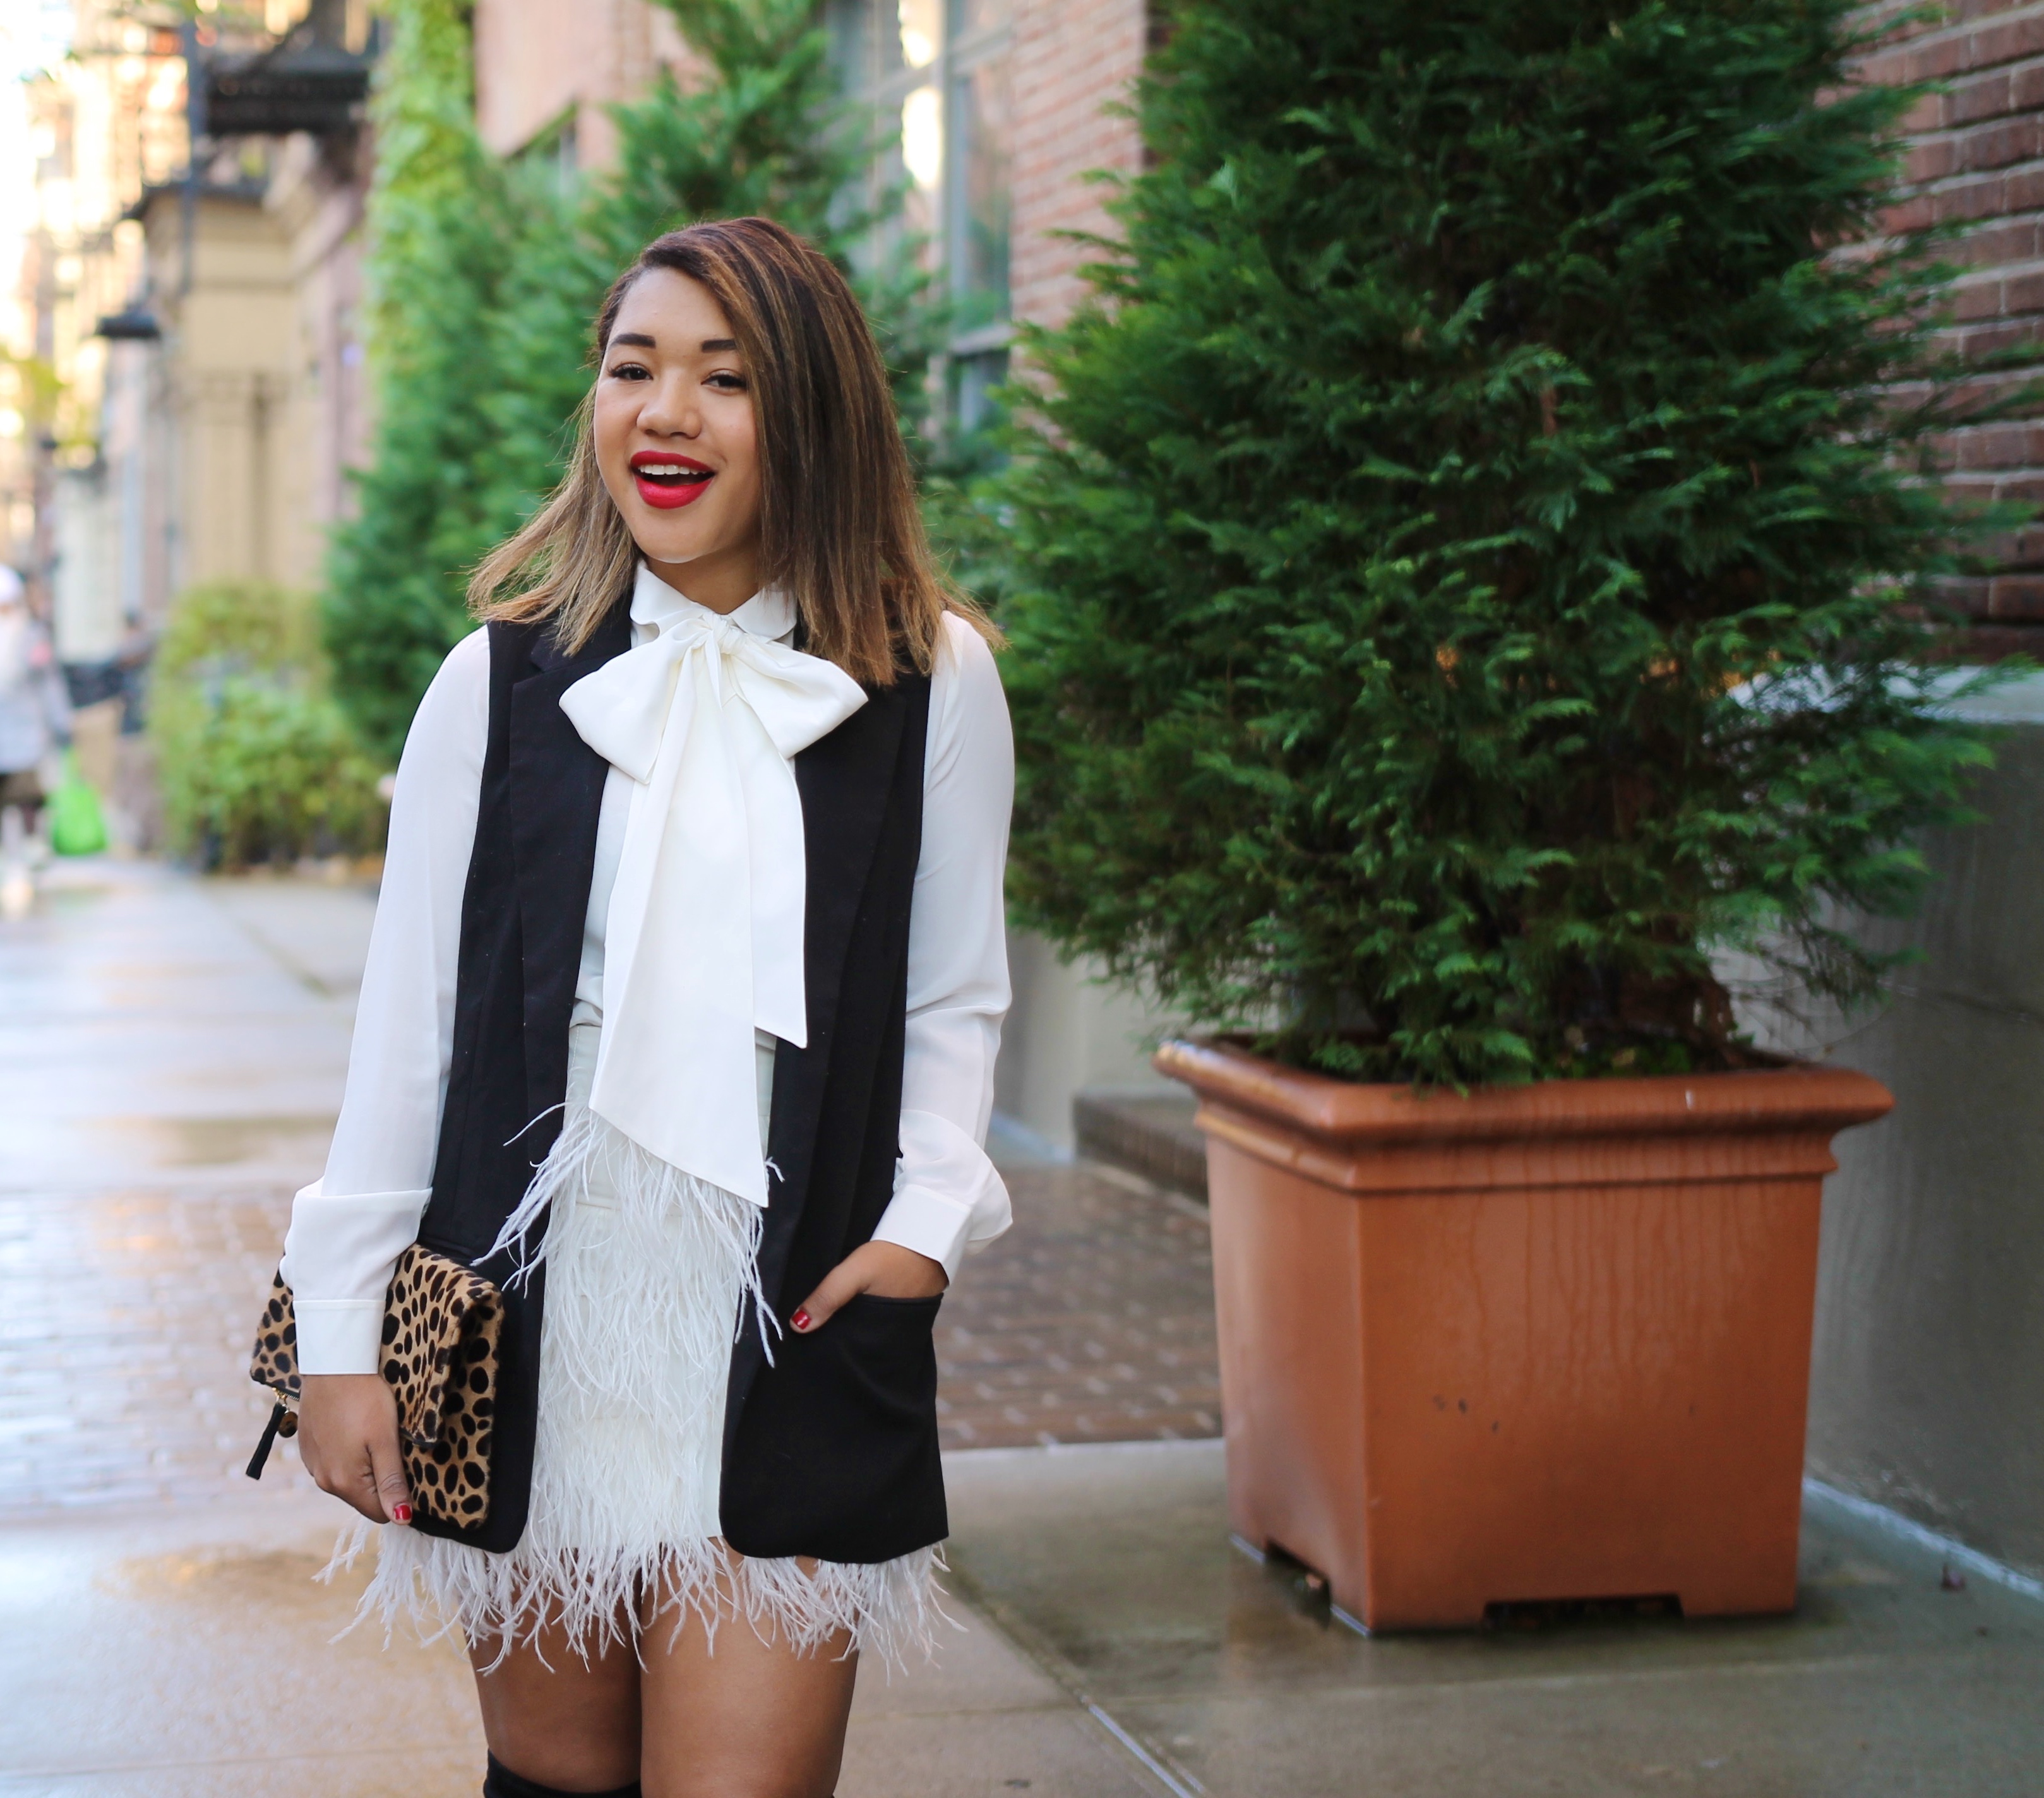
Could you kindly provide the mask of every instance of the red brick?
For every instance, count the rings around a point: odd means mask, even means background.
[[[1956,263],[1971,268],[1984,268],[2031,259],[2038,254],[2038,227],[2034,219],[1997,219],[1976,227],[1946,252]]]
[[[1012,191],[1012,305],[1017,318],[1052,325],[1062,320],[1087,290],[1077,270],[1096,252],[1053,235],[1062,231],[1112,232],[1103,188],[1081,179],[1089,170],[1104,167],[1132,173],[1140,167],[1141,147],[1132,121],[1105,115],[1106,105],[1124,98],[1143,62],[1149,21],[1142,0],[1031,0],[1016,9],[1010,43],[1016,113]]]
[[[1904,40],[1887,45],[1857,60],[1853,72],[1860,80],[1870,83],[1904,84],[1915,79],[1910,72],[1915,52]]]
[[[2002,575],[1991,581],[1987,616],[1996,620],[2014,622],[2044,622],[2044,578],[2031,575]]]
[[[1975,577],[1944,578],[1932,583],[1929,606],[1937,610],[1970,618],[1984,619],[1989,615],[1992,582],[1988,578]]]
[[[1981,626],[1954,632],[1939,646],[1946,659],[1970,663],[1989,663],[2019,655],[2034,659],[2044,655],[2044,625],[2011,624]]]
[[[2008,177],[1996,175],[1977,175],[1937,190],[1931,194],[1934,217],[1941,222],[1984,218],[2015,209],[2008,199]]]
[[[1961,162],[1968,168],[2002,168],[2036,158],[2044,141],[2044,132],[2040,132],[2040,121],[2032,115],[1980,125],[1961,134]]]
[[[1949,126],[1961,125],[2007,114],[2011,109],[2012,74],[2004,70],[1954,82],[1949,90],[1941,97],[1941,123]],[[1905,121],[1904,129],[1920,129]]]
[[[2009,571],[2044,571],[2044,527],[1999,533],[1981,543],[1979,553],[1990,561]]]
[[[1907,63],[1908,74],[1902,79],[1910,83],[1946,79],[1969,67],[1977,66],[1970,58],[1967,40],[1961,36],[1948,37],[1931,44],[1917,45],[1911,50]]]
[[[1951,295],[1952,315],[1963,323],[1999,317],[2003,311],[2003,282],[1991,274],[1987,276],[1965,280],[1956,284]]]
[[[1953,122],[1948,116],[1949,109],[1946,96],[1936,92],[1923,94],[1898,121],[1899,129],[1908,133],[1927,133],[1941,129]],[[1827,104],[1838,96],[1838,90],[1828,90],[1819,97],[1819,105]]]
[[[1973,471],[1988,469],[2028,469],[2034,465],[2034,458],[2030,454],[2031,432],[2020,422],[2010,421],[1968,429],[1954,434],[1949,442],[1958,467]]]
[[[2034,110],[2044,104],[2044,63],[2033,63],[2023,65],[2011,73],[2011,108],[2016,110]]]
[[[1937,209],[1934,196],[1921,194],[1885,210],[1881,216],[1881,227],[1886,232],[1897,234],[1922,229],[1935,221]]]
[[[1977,360],[1996,355],[2032,340],[2034,334],[2034,327],[2026,323],[1999,320],[1992,325],[1963,330],[1952,335],[1956,340],[1950,344],[1966,359]]]
[[[1979,69],[2044,52],[2044,15],[2033,15],[1984,29],[1972,35],[1966,66]]]
[[[1954,139],[1938,139],[1913,144],[1905,155],[1902,173],[1904,179],[1913,183],[1943,179],[1958,170],[1960,146]]]
[[[2034,168],[2014,171],[2004,177],[2004,202],[2000,210],[2006,214],[2033,212],[2044,207],[2044,171]]]

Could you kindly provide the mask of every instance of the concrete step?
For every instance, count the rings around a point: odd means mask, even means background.
[[[1204,1202],[1208,1197],[1204,1139],[1193,1121],[1196,1103],[1190,1093],[1171,1090],[1135,1093],[1084,1089],[1074,1097],[1072,1116],[1078,1154],[1135,1173],[1163,1187]]]

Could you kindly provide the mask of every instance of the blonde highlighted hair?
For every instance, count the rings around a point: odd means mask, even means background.
[[[701,282],[728,319],[747,371],[759,441],[762,581],[787,590],[797,604],[804,647],[866,684],[886,686],[905,667],[930,670],[946,611],[958,613],[991,640],[997,635],[975,605],[951,586],[932,556],[882,360],[863,313],[839,270],[816,249],[771,221],[751,217],[697,224],[655,239],[613,285],[594,322],[593,354],[599,367],[626,293],[647,269],[668,268]],[[613,606],[628,597],[640,553],[602,481],[593,444],[594,389],[577,413],[575,441],[563,481],[524,526],[479,563],[468,585],[470,607],[482,619],[524,623],[553,620],[555,639],[571,652],[585,644]]]

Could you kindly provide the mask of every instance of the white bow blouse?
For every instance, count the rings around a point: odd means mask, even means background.
[[[633,783],[604,928],[603,1026],[590,1103],[592,1109],[663,1162],[763,1206],[768,1197],[755,1119],[755,1032],[805,1045],[804,824],[792,759],[864,705],[865,690],[837,667],[775,640],[793,624],[793,607],[774,593],[755,596],[752,628],[694,604],[642,569],[632,606],[635,624],[658,632],[567,689],[559,704],[584,740]]]
[[[774,1038],[803,1043],[804,829],[791,759],[863,705],[864,691],[835,666],[792,648],[793,605],[770,589],[725,617],[696,605],[642,568],[632,602],[635,646],[566,690],[561,705],[582,737],[609,761],[574,1012],[578,1024],[601,1020],[591,1108],[663,1160],[760,1204],[767,1199],[759,1105]],[[294,1296],[301,1367],[312,1373],[375,1371],[385,1289],[427,1201],[451,1058],[460,905],[477,818],[489,705],[487,632],[478,631],[451,651],[418,709],[397,774],[385,874],[360,997],[344,1101],[324,1178],[296,1197],[283,1269]],[[1001,1023],[1009,1002],[1001,893],[1013,768],[1005,701],[988,647],[962,620],[949,617],[932,678],[922,839],[911,916],[903,1103],[895,1193],[875,1234],[957,1268],[963,1253],[1008,1227],[1008,1195],[983,1151]]]

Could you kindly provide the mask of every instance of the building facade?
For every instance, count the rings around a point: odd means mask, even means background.
[[[32,117],[49,151],[37,163],[36,225],[24,262],[23,302],[52,397],[36,443],[37,531],[23,559],[47,595],[60,657],[75,670],[103,663],[160,624],[177,593],[198,582],[247,579],[303,587],[316,579],[325,527],[346,505],[345,468],[360,457],[364,424],[359,333],[362,203],[367,184],[360,114],[372,29],[363,0],[267,0],[259,28],[209,6],[183,31],[137,23],[116,0],[75,0],[73,54],[31,87]],[[277,94],[313,92],[322,79],[354,98],[309,114],[275,104]]]

